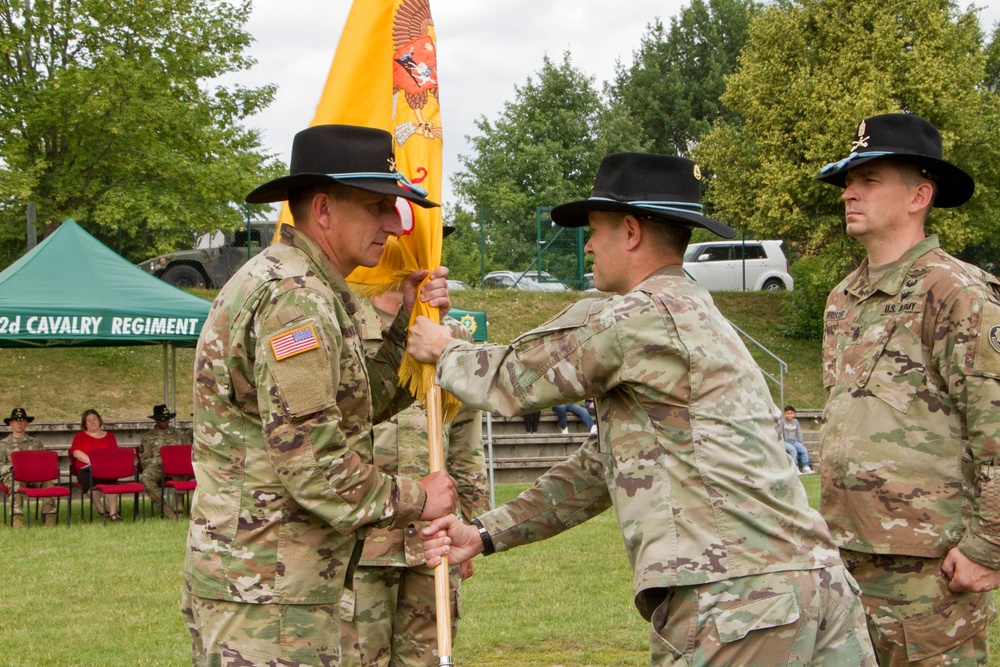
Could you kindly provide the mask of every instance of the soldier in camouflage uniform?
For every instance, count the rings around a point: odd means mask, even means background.
[[[862,588],[870,632],[881,665],[987,664],[987,626],[996,613],[989,592],[1000,584],[1000,468],[995,467],[1000,441],[1000,284],[994,277],[941,251],[936,236],[925,236],[924,225],[931,207],[957,207],[973,196],[973,178],[942,159],[942,141],[935,126],[912,114],[886,114],[861,122],[848,158],[825,167],[818,179],[844,188],[847,234],[863,244],[869,257],[830,294],[825,312],[824,377],[827,399],[821,436],[821,509],[843,556]]]
[[[11,434],[0,440],[0,482],[12,490],[13,472],[10,453],[14,451],[37,450],[44,450],[43,442],[34,437],[26,434],[27,426],[36,418],[28,415],[24,408],[15,408],[11,413],[10,417],[3,420],[11,429]],[[13,506],[13,513],[12,522],[14,527],[23,527],[23,496],[14,493],[12,500]],[[42,509],[46,525],[54,525],[56,520],[55,513],[55,504],[52,498],[43,498],[42,503]],[[53,481],[35,484],[24,484],[28,486],[43,488],[53,486]]]
[[[154,428],[144,434],[137,449],[137,453],[141,466],[140,480],[155,511],[162,503],[161,483],[163,478],[162,463],[159,454],[161,447],[165,445],[187,444],[191,442],[186,431],[171,426],[170,422],[177,414],[170,412],[165,403],[153,407],[153,415],[148,416],[155,421]],[[175,508],[163,506],[163,514],[169,518],[175,518]]]
[[[424,206],[433,206],[394,170],[391,134],[361,127],[324,125],[298,132],[293,145],[290,176],[272,180],[247,195],[249,204],[288,200],[296,227],[282,226],[281,239],[246,264],[223,288],[213,304],[196,350],[194,463],[198,485],[192,506],[182,608],[193,639],[194,665],[336,665],[339,660],[339,603],[360,551],[357,530],[377,522],[399,527],[454,511],[454,483],[443,471],[417,480],[385,475],[372,464],[371,425],[413,401],[397,388],[396,369],[402,357],[406,322],[425,271],[413,273],[404,283],[405,303],[376,354],[366,358],[359,334],[359,307],[343,278],[357,267],[377,264],[387,236],[402,233],[396,197]],[[439,269],[422,288],[420,299],[447,310],[446,269]]]
[[[346,594],[343,602],[344,622],[342,626],[342,666],[347,667],[433,667],[438,666],[434,571],[426,566],[418,531],[426,522],[415,522],[402,529],[374,528],[366,537],[360,563],[355,573],[353,589]],[[467,520],[489,510],[486,463],[482,442],[482,411],[462,406],[454,420],[444,426],[445,467],[458,484],[459,510]],[[374,462],[384,474],[418,477],[429,473],[429,455],[426,410],[422,404],[416,403],[391,419],[374,427]],[[378,345],[381,329],[390,325],[401,304],[402,292],[391,290],[363,302],[366,345]],[[460,602],[461,567],[471,574],[470,561],[451,568],[452,615],[452,636],[456,636]],[[472,338],[455,319],[444,318],[455,336],[467,341]]]
[[[603,159],[589,200],[554,207],[552,221],[564,226],[590,225],[592,233],[585,250],[594,255],[595,287],[618,297],[582,300],[508,346],[479,347],[451,339],[446,330],[422,318],[411,328],[409,350],[421,362],[436,359],[439,384],[470,405],[511,415],[595,396],[598,429],[571,458],[547,471],[525,494],[467,525],[452,517],[435,521],[423,531],[429,566],[444,552],[456,561],[548,538],[614,506],[634,574],[635,605],[650,625],[651,665],[875,665],[855,584],[842,564],[822,517],[810,508],[798,475],[774,429],[779,415],[759,368],[704,288],[684,277],[682,258],[694,225],[731,239],[733,230],[701,214],[698,166],[683,158],[623,152]]]

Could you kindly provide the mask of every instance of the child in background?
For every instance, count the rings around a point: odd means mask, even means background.
[[[803,443],[803,437],[800,424],[796,417],[796,411],[793,406],[788,405],[784,407],[784,419],[778,425],[779,434],[784,442],[785,449],[795,462],[800,474],[810,474],[814,471],[810,467],[808,453]]]

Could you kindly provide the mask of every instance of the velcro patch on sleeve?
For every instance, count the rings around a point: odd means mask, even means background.
[[[1000,377],[1000,306],[990,302],[983,303],[974,366],[974,373],[979,374]]]
[[[320,345],[313,325],[308,325],[273,337],[269,341],[276,360],[280,361],[307,351],[319,348]]]

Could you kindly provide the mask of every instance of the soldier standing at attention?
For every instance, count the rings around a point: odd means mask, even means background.
[[[26,433],[27,427],[36,418],[28,415],[24,408],[14,408],[9,418],[4,418],[4,423],[10,427],[11,433],[0,441],[0,482],[13,490],[12,483],[13,470],[10,455],[12,451],[43,450],[44,446],[40,440]],[[12,500],[12,527],[23,527],[23,496],[14,493]],[[55,525],[56,520],[55,511],[55,504],[51,498],[43,498],[42,505],[45,525]],[[51,481],[32,485],[42,488],[54,485]]]
[[[137,453],[141,466],[140,481],[144,486],[154,511],[162,504],[161,483],[163,477],[162,464],[159,454],[160,448],[165,445],[185,444],[190,442],[187,433],[170,425],[170,420],[176,416],[165,404],[155,405],[149,418],[154,420],[154,428],[144,434],[137,449]],[[163,506],[163,514],[169,518],[175,518],[175,508]]]
[[[386,475],[372,465],[371,426],[413,401],[397,384],[396,369],[403,356],[407,321],[426,271],[415,272],[404,282],[404,303],[376,355],[366,356],[359,333],[360,308],[344,280],[357,266],[376,266],[388,236],[403,232],[395,201],[399,197],[425,207],[435,205],[395,170],[391,135],[383,130],[340,125],[321,125],[297,133],[292,147],[291,174],[260,186],[246,197],[249,204],[287,200],[296,226],[282,226],[281,239],[244,265],[220,292],[212,306],[196,350],[194,464],[197,482],[191,513],[182,608],[193,639],[194,665],[334,665],[339,664],[341,596],[360,551],[357,529],[378,522],[402,528],[419,518],[432,519],[455,510],[455,482],[443,471],[416,480]],[[450,306],[443,267],[435,271],[419,293],[422,300],[445,310]]]
[[[1000,284],[994,277],[941,251],[937,237],[924,235],[929,209],[957,207],[971,198],[975,184],[968,174],[942,159],[942,139],[933,124],[913,114],[886,114],[864,120],[858,127],[850,156],[823,169],[818,179],[844,189],[846,233],[866,247],[867,259],[830,294],[825,312],[824,377],[827,399],[821,435],[821,508],[844,560],[862,588],[870,633],[881,665],[932,664],[987,665],[987,628],[995,612],[989,591],[1000,586],[1000,468],[995,467],[1000,441]]]
[[[375,528],[367,533],[352,589],[346,594],[343,602],[344,622],[342,626],[342,667],[434,667],[438,666],[434,571],[426,566],[419,531],[427,523],[415,522],[401,529]],[[469,520],[489,509],[488,481],[482,439],[482,412],[462,405],[454,419],[444,427],[445,468],[457,483],[460,516]],[[417,402],[391,419],[374,426],[374,463],[385,474],[413,477],[426,475],[430,467],[426,408]],[[396,288],[364,301],[366,344],[379,344],[382,329],[390,326],[401,306],[403,294]],[[452,619],[452,637],[457,635],[461,580],[471,575],[472,561],[451,567]],[[445,318],[455,337],[471,341],[471,336],[453,319]]]
[[[411,329],[409,351],[419,361],[437,361],[438,383],[465,403],[511,415],[595,397],[598,429],[571,458],[551,469],[520,497],[466,524],[452,516],[434,521],[423,531],[429,566],[446,552],[457,562],[551,537],[613,506],[634,571],[635,605],[651,626],[650,647],[652,665],[875,665],[856,586],[841,562],[822,517],[808,506],[804,489],[774,429],[779,415],[761,372],[729,323],[719,313],[706,289],[686,278],[681,263],[694,226],[732,239],[734,230],[701,214],[699,167],[683,158],[637,153],[609,154],[601,163],[590,199],[554,207],[552,221],[569,228],[589,224],[591,235],[585,250],[593,254],[595,287],[618,297],[582,300],[508,346],[474,346],[451,338],[447,329],[420,318]]]

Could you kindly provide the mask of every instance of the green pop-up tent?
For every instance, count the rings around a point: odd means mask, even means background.
[[[168,343],[174,346],[194,347],[211,303],[182,291],[141,270],[108,248],[71,220],[67,220],[56,231],[0,274],[0,347],[107,346]]]
[[[0,274],[0,347],[34,347],[162,345],[164,349],[164,402],[174,408],[176,387],[174,348],[195,346],[210,307],[210,302],[182,291],[143,271],[115,253],[71,220],[67,220],[52,234]]]

